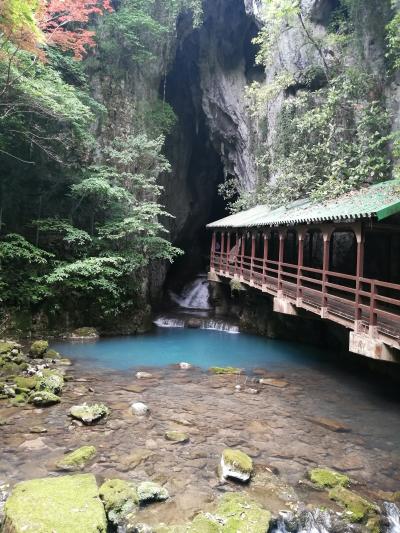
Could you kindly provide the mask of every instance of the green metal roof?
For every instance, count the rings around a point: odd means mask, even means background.
[[[286,206],[272,209],[265,205],[259,205],[255,207],[229,216],[206,225],[210,228],[238,228],[268,226],[304,224],[330,221],[342,222],[368,218],[374,218],[379,221],[400,212],[400,179],[382,182],[323,202],[318,202],[308,199],[298,200]]]

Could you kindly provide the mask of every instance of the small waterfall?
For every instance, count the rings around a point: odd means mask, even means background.
[[[234,334],[239,333],[239,330],[238,326],[229,324],[219,320],[209,319],[195,319],[198,323],[198,329],[221,331]],[[154,324],[159,327],[166,328],[184,328],[187,324],[184,319],[169,317],[162,316],[154,320]]]
[[[224,322],[211,319],[204,319],[206,320],[202,320],[202,322],[201,329],[221,331],[234,334],[239,333],[239,328],[238,326],[229,324]]]
[[[165,317],[158,317],[153,323],[159,327],[166,328],[183,328],[185,327],[185,323],[182,319]]]
[[[201,275],[185,286],[179,295],[171,291],[170,294],[171,299],[181,307],[187,309],[201,309],[205,310],[210,309],[209,298],[209,286],[207,278],[205,275]]]
[[[385,502],[384,505],[385,515],[387,519],[387,530],[386,528],[387,533],[400,533],[400,510],[395,503],[391,503]]]
[[[330,533],[333,531],[339,531],[342,533],[352,532],[354,528],[342,521],[332,513],[332,512],[320,509],[315,509],[311,511],[305,510],[297,514],[289,512],[281,512],[275,524],[272,528],[271,533]]]

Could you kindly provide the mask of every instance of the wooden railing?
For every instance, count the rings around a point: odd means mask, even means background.
[[[214,252],[211,257],[211,270],[224,277],[234,278],[270,294],[284,296],[297,306],[302,307],[360,332],[368,332],[371,336],[382,335],[400,342],[400,285],[332,271],[286,263],[273,260],[265,260],[255,257],[238,255],[234,256],[228,253]]]

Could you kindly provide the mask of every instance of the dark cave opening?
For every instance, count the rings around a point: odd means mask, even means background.
[[[228,215],[224,200],[218,192],[218,187],[229,173],[222,163],[220,140],[217,131],[210,132],[203,106],[201,63],[214,50],[212,59],[226,70],[242,68],[248,83],[263,78],[264,72],[255,62],[257,48],[252,42],[258,31],[255,21],[247,15],[242,0],[204,2],[204,23],[199,29],[192,29],[190,15],[182,15],[177,22],[178,44],[173,62],[165,79],[161,83],[160,92],[172,107],[178,119],[177,127],[166,139],[166,154],[172,164],[173,180],[165,179],[164,203],[175,218],[169,221],[168,225],[173,243],[185,252],[169,268],[164,286],[165,290],[171,289],[176,290],[200,273],[207,272],[211,235],[206,229],[206,223]],[[210,41],[210,35],[217,36],[217,46],[213,45]]]

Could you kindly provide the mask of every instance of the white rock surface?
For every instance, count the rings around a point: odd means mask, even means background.
[[[149,407],[145,404],[141,402],[136,402],[131,405],[132,410],[134,413],[135,414],[139,416],[144,416],[148,414],[149,412]]]

